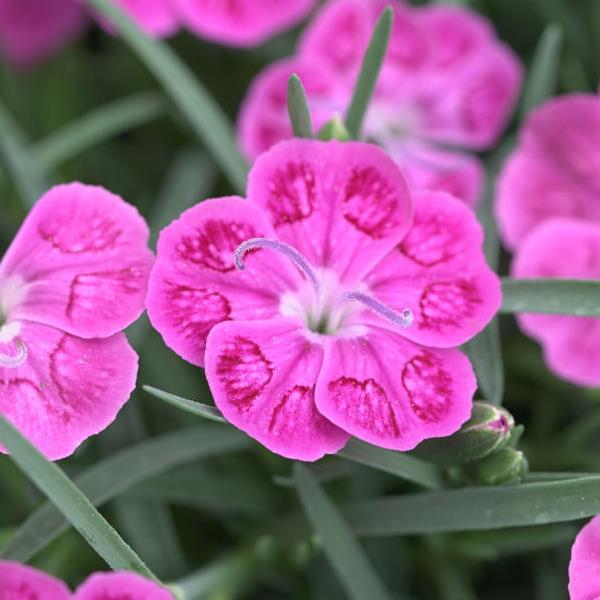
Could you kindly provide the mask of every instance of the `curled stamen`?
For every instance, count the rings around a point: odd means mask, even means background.
[[[289,258],[310,280],[316,292],[319,292],[319,281],[309,261],[299,252],[291,246],[277,239],[263,238],[252,238],[243,242],[234,252],[234,262],[236,267],[242,271],[245,267],[243,261],[244,255],[251,250],[257,248],[266,248],[274,250]]]
[[[0,353],[0,367],[5,368],[16,368],[24,364],[27,359],[28,355],[28,350],[25,344],[21,339],[17,339],[16,344],[18,349],[18,353],[13,356],[7,355],[3,353]]]
[[[375,313],[394,323],[402,328],[407,328],[414,322],[414,316],[412,310],[406,307],[400,314],[366,294],[359,292],[353,291],[345,294],[344,298],[357,301],[363,304]]]

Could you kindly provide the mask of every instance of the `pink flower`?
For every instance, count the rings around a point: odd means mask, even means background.
[[[127,572],[101,573],[94,574],[83,583],[73,595],[66,585],[57,579],[36,569],[13,562],[0,561],[0,600],[26,600],[30,599],[51,600],[106,600],[110,598],[127,598],[127,600],[173,600],[173,595],[158,585],[136,574]]]
[[[528,233],[541,223],[554,217],[577,217],[596,222],[600,221],[600,106],[600,97],[592,94],[573,94],[553,99],[531,113],[520,135],[519,145],[506,164],[501,174],[498,191],[497,214],[504,243],[512,250],[521,244]]]
[[[596,516],[579,532],[572,547],[571,560],[569,566],[569,588],[570,600],[595,600],[600,597],[600,516]]]
[[[316,0],[171,0],[184,25],[201,37],[231,46],[241,47],[256,46],[276,34],[298,23],[316,5]]]
[[[152,255],[147,247],[148,229],[136,210],[118,197],[101,188],[74,183],[53,188],[37,202],[0,263],[0,412],[51,460],[67,457],[87,438],[102,431],[111,423],[134,389],[139,360],[121,331],[139,317],[143,308]]]
[[[44,61],[47,57],[66,45],[81,34],[86,22],[86,12],[82,4],[74,0],[0,0],[0,51],[12,63],[23,66],[34,66]]]
[[[395,2],[395,22],[391,41],[378,86],[365,123],[365,137],[379,144],[401,165],[413,187],[447,191],[473,205],[479,197],[483,181],[483,171],[479,160],[466,152],[448,150],[446,146],[456,146],[468,151],[487,149],[495,143],[504,127],[518,95],[522,76],[522,68],[515,55],[498,40],[487,21],[470,11],[456,7],[438,6],[411,8]],[[270,65],[256,78],[242,107],[238,126],[240,142],[248,155],[253,159],[276,142],[291,136],[286,109],[286,80],[292,72],[298,73],[306,87],[315,126],[320,127],[334,115],[344,113],[376,18],[385,3],[378,0],[332,0],[320,12],[302,36],[296,56]]]
[[[425,438],[450,435],[469,417],[476,382],[468,359],[455,348],[481,330],[500,306],[499,280],[486,264],[481,251],[482,232],[470,209],[448,195],[430,192],[418,194],[414,205],[398,166],[377,147],[362,143],[321,142],[295,139],[281,143],[257,159],[250,174],[247,200],[236,197],[208,200],[189,210],[162,232],[147,301],[150,319],[172,349],[191,363],[204,367],[216,403],[227,419],[279,455],[310,461],[341,449],[351,434],[385,448],[408,451]]]
[[[559,278],[600,278],[600,224],[589,223],[582,220],[566,218],[553,218],[539,225],[522,241],[515,256],[512,268],[513,276],[520,278],[554,277]],[[597,359],[600,354],[600,318],[538,314],[522,314],[517,318],[521,328],[540,343],[544,349],[545,359],[551,370],[561,377],[579,385],[600,386],[600,364]]]
[[[178,28],[178,20],[172,5],[172,0],[112,0],[147,33],[153,37],[165,37],[174,33]],[[108,30],[112,29],[109,25]]]

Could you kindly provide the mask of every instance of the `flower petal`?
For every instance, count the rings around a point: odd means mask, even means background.
[[[334,270],[341,281],[355,283],[383,256],[398,243],[409,227],[412,211],[412,203],[404,178],[395,163],[379,148],[366,143],[292,139],[279,144],[258,158],[249,176],[248,199],[266,209],[279,238],[295,247],[315,266]]]
[[[59,600],[70,600],[71,594],[66,585],[57,579],[31,567],[14,562],[0,561],[0,600],[26,600],[30,599]]]
[[[346,99],[335,102],[336,94],[334,88],[334,82],[328,71],[324,69],[321,62],[293,58],[278,61],[269,65],[253,80],[248,93],[243,102],[238,123],[238,136],[242,147],[247,156],[254,159],[279,141],[292,137],[292,131],[289,119],[287,104],[287,86],[289,77],[295,73],[300,77],[308,97],[314,129],[318,131],[339,109],[345,106]]]
[[[153,260],[152,252],[147,248],[148,228],[136,209],[102,188],[74,183],[55,187],[45,194],[32,209],[0,265],[0,308],[10,320],[31,320],[58,328],[80,337],[88,338],[109,336],[125,328],[139,317],[143,310],[148,277]]]
[[[153,582],[148,580],[137,574],[126,572],[115,572],[111,573],[97,573],[88,578],[77,590],[74,595],[74,600],[107,600],[111,599],[144,600],[174,600],[173,595],[164,588]]]
[[[9,368],[0,366],[0,412],[51,461],[70,456],[85,439],[102,431],[111,424],[135,387],[138,363],[137,356],[122,333],[104,339],[84,340],[44,325],[14,321],[0,329],[0,352],[4,356],[18,356],[23,343],[28,356],[21,366]]]
[[[154,37],[165,37],[175,33],[178,28],[178,20],[169,0],[114,0],[115,4],[119,5],[145,32]],[[100,23],[110,31],[113,29],[111,25],[107,23],[105,19],[99,18]]]
[[[206,338],[212,327],[222,321],[263,319],[278,314],[281,294],[296,289],[303,280],[291,263],[272,250],[258,250],[250,252],[244,259],[245,270],[236,270],[232,254],[241,243],[251,238],[260,237],[275,238],[275,234],[262,210],[241,198],[230,197],[204,201],[184,213],[161,233],[158,245],[158,258],[151,275],[147,300],[148,314],[153,325],[161,334],[166,344],[187,361],[203,367]]]
[[[173,0],[173,4],[183,23],[193,31],[202,37],[235,47],[243,47],[256,46],[274,35],[291,27],[305,17],[315,4],[316,0],[250,0],[229,0],[225,2],[210,0]]]
[[[513,275],[518,278],[554,277],[561,278],[600,278],[600,225],[575,219],[552,219],[538,226],[522,243],[515,257],[512,268]],[[540,342],[544,348],[546,361],[551,370],[561,377],[582,386],[600,386],[600,366],[597,358],[600,353],[600,318],[591,318],[562,315],[520,314],[518,318],[519,325],[529,335]]]
[[[24,67],[35,66],[77,37],[83,30],[87,21],[85,9],[81,4],[70,0],[0,0],[0,47],[3,53],[11,62]]]
[[[416,194],[414,223],[404,240],[377,265],[366,279],[366,284],[374,297],[399,312],[407,308],[412,310],[414,317],[413,325],[401,331],[402,335],[418,343],[436,347],[452,347],[464,343],[485,327],[499,308],[501,300],[500,281],[487,264],[482,251],[483,233],[474,213],[457,199],[440,192],[421,192]]]
[[[393,450],[410,450],[423,440],[453,434],[469,418],[477,382],[468,359],[457,350],[438,350],[418,346],[392,331],[374,326],[365,328],[364,336],[328,339],[325,345],[325,358],[316,391],[316,402],[319,412],[332,422],[352,435],[372,444]]]
[[[600,554],[600,516],[596,516],[582,528],[576,538],[572,548],[569,566],[569,588],[570,600],[591,600],[600,597],[600,562],[597,558]]]
[[[329,453],[335,453],[344,446],[349,436],[320,415],[314,404],[314,390],[324,357],[321,343],[309,340],[301,330],[302,326],[284,318],[257,322],[229,322],[218,325],[210,333],[207,344],[206,376],[217,405],[228,420],[277,454],[294,459],[314,461]]]

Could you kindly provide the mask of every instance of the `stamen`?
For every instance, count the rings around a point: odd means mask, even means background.
[[[344,298],[357,301],[367,306],[370,310],[399,326],[402,328],[407,328],[414,322],[414,316],[412,310],[408,308],[406,308],[399,314],[390,308],[364,293],[353,291],[345,294]]]
[[[18,349],[18,353],[13,356],[7,355],[3,353],[0,353],[0,368],[15,368],[19,367],[24,364],[27,359],[28,355],[28,350],[25,344],[21,339],[17,339],[16,344]]]
[[[244,270],[243,258],[246,253],[255,248],[265,248],[274,250],[289,258],[310,280],[317,294],[319,290],[319,281],[309,261],[299,252],[291,246],[277,239],[263,238],[252,238],[243,242],[234,252],[234,263],[239,270]]]

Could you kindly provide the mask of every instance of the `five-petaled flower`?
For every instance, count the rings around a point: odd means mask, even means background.
[[[247,200],[235,197],[208,200],[191,209],[163,231],[159,240],[157,262],[151,274],[147,304],[150,319],[170,347],[194,365],[204,366],[215,401],[227,419],[273,451],[288,457],[310,460],[338,451],[351,435],[386,448],[408,450],[427,438],[452,434],[469,417],[476,384],[469,360],[455,348],[483,329],[500,304],[499,280],[486,264],[481,250],[482,231],[471,211],[461,202],[442,192],[421,192],[413,202],[398,166],[380,148],[360,142],[343,143],[293,139],[280,143],[257,160],[249,176]]]
[[[600,597],[600,516],[596,516],[586,525],[582,529],[577,536],[572,548],[571,558],[569,566],[569,590],[570,600],[593,600]]]
[[[138,364],[137,354],[130,347],[122,330],[136,320],[142,312],[153,255],[147,247],[148,228],[136,209],[102,188],[74,183],[53,188],[37,202],[0,263],[0,412],[51,460],[67,457],[87,438],[103,430],[111,423],[134,389]]]
[[[24,600],[29,599],[52,600],[106,600],[110,598],[127,598],[127,600],[173,600],[173,595],[161,586],[136,574],[127,572],[97,573],[89,577],[73,594],[64,583],[53,577],[34,568],[14,562],[0,561],[0,600]]]
[[[458,150],[477,151],[491,147],[500,135],[518,96],[522,74],[521,65],[512,51],[498,40],[490,24],[471,10],[445,6],[410,7],[394,1],[395,17],[391,41],[376,91],[368,112],[364,130],[367,139],[380,144],[403,168],[411,185],[417,188],[447,191],[472,205],[479,199],[484,173],[476,156]],[[276,142],[291,136],[286,100],[286,81],[293,72],[298,73],[306,88],[315,125],[319,127],[337,113],[343,113],[346,109],[375,19],[385,3],[380,0],[331,0],[304,31],[295,57],[269,65],[255,80],[242,107],[238,126],[240,143],[250,157],[255,158]]]

